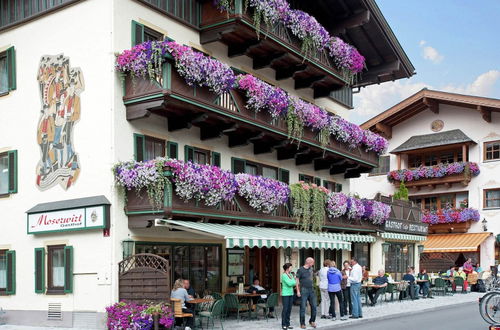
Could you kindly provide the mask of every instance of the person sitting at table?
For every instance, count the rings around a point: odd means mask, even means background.
[[[383,270],[379,270],[378,272],[378,276],[373,279],[373,284],[377,286],[376,287],[372,287],[368,289],[368,294],[371,304],[371,306],[375,306],[378,299],[379,295],[383,293],[388,284],[388,280],[386,276],[385,275],[385,271]]]
[[[177,279],[174,284],[171,294],[171,299],[178,299],[181,301],[183,313],[193,313],[192,310],[187,308],[185,304],[186,300],[187,301],[193,300],[193,297],[189,295],[187,291],[184,286],[184,282],[183,279]],[[186,318],[186,330],[190,330],[193,325],[193,317]],[[183,321],[179,319],[180,320],[176,320],[176,327],[179,323]]]
[[[458,271],[454,273],[454,277],[461,277],[464,281],[463,288],[461,288],[465,291],[467,291],[468,284],[467,279],[467,275],[464,271],[462,267],[461,268],[460,266]],[[455,282],[453,282],[452,287],[453,291],[457,290],[456,289],[456,285]]]
[[[403,277],[403,281],[405,281],[409,283],[409,284],[406,290],[406,294],[410,296],[412,300],[416,300],[419,299],[418,296],[418,291],[419,287],[415,284],[416,282],[414,274],[413,276],[413,271],[411,267],[407,267],[407,272]]]
[[[190,284],[190,280],[188,279],[184,279],[183,282],[184,287],[186,290],[189,296],[190,296],[193,298],[197,297],[196,296],[196,293],[194,289]],[[194,305],[189,303],[185,303],[186,308],[189,309],[194,310]]]
[[[261,294],[260,299],[261,299],[265,302],[266,302],[268,297],[266,289],[264,287],[260,286],[260,281],[258,278],[254,278],[253,284],[252,284],[246,292],[249,293],[257,294],[257,293]],[[275,310],[272,306],[269,310],[268,318],[274,318],[273,314],[271,313]],[[254,305],[255,304],[257,304],[259,300],[259,297],[252,297]]]
[[[478,273],[478,274],[482,272],[483,271],[482,268],[481,268],[479,263],[477,263],[474,268],[474,271]]]
[[[446,276],[452,278],[454,277],[455,270],[455,266],[453,266],[455,265],[451,266],[449,270],[446,272]]]
[[[364,282],[368,281],[369,277],[369,271],[367,267],[366,266],[362,266],[362,282]]]
[[[432,298],[430,295],[430,278],[425,268],[424,269],[423,268],[419,274],[418,273],[417,279],[423,281],[418,283],[422,292],[424,298]]]

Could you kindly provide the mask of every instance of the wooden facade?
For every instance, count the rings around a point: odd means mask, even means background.
[[[448,175],[440,178],[436,178],[422,179],[421,180],[405,182],[406,187],[410,189],[414,189],[418,190],[423,187],[427,187],[433,189],[439,185],[444,185],[450,188],[454,184],[460,184],[465,187],[469,184],[471,179],[470,174],[469,176],[464,173],[459,173],[461,174]],[[394,184],[398,188],[400,184],[400,181],[395,181]]]

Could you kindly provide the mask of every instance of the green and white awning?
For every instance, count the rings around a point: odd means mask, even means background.
[[[330,238],[334,240],[338,240],[342,241],[360,243],[371,243],[376,241],[376,237],[369,235],[353,234],[337,233],[328,232],[326,233],[322,233],[319,235]]]
[[[351,251],[351,243],[329,237],[324,236],[318,233],[304,232],[297,230],[247,226],[223,224],[194,222],[173,220],[162,220],[171,228],[199,233],[212,236],[219,237],[226,241],[226,248],[243,247],[247,246],[250,247],[300,248],[346,249]]]
[[[417,241],[417,242],[426,240],[426,236],[415,235],[409,234],[396,233],[388,232],[384,232],[380,234],[382,238],[390,240],[407,241]]]

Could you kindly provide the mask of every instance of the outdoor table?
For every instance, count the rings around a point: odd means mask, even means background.
[[[216,301],[213,299],[206,299],[200,298],[196,298],[185,302],[187,303],[195,305],[193,309],[193,321],[195,330],[197,328],[197,324],[196,319],[197,321],[197,315],[199,311],[198,308],[199,310],[198,306],[203,303],[206,303]]]
[[[368,289],[371,288],[379,288],[383,286],[379,285],[378,285],[370,283],[365,283],[367,284],[362,284],[362,288],[366,289],[365,290],[365,304],[368,305],[369,298],[368,297]]]
[[[250,299],[248,299],[249,313],[249,319],[253,318],[252,317],[253,303],[253,299],[251,299],[251,298],[255,297],[259,297],[263,294],[255,293],[237,293],[235,294],[238,298],[250,298]]]

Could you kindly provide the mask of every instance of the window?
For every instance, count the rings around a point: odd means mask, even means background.
[[[6,195],[17,192],[17,151],[13,150],[5,153],[0,153],[0,195]]]
[[[352,243],[352,256],[356,258],[357,258],[358,263],[362,266],[366,266],[368,269],[370,266],[370,244],[368,243]]]
[[[441,152],[435,152],[423,154],[408,154],[408,168],[417,168],[421,166],[431,166],[436,165],[439,163],[449,163],[458,162],[463,160],[462,150],[457,149],[455,150],[449,150]]]
[[[331,181],[323,180],[323,186],[329,190],[329,191],[334,192],[341,192],[342,190],[342,184],[339,184]]]
[[[299,174],[299,181],[302,181],[306,183],[314,183],[314,177],[309,175],[303,174]]]
[[[168,157],[174,159],[178,159],[178,144],[175,142],[169,141],[167,144],[167,151]]]
[[[288,183],[289,177],[289,171],[270,166],[233,157],[232,160],[232,172],[236,174],[239,173],[245,173],[253,175],[258,175],[273,179],[282,181]]]
[[[422,166],[422,156],[420,155],[409,155],[408,158],[408,164],[409,168],[417,168],[421,166]]]
[[[496,160],[500,159],[500,141],[490,141],[492,142],[488,142],[484,143],[484,159],[487,160]]]
[[[424,159],[425,159],[425,163],[424,161],[425,166],[430,166],[437,165],[438,161],[438,159],[436,155],[426,155]]]
[[[11,47],[4,52],[0,52],[0,95],[4,95],[11,91],[16,89],[16,72],[15,55],[15,51],[14,47]]]
[[[152,137],[139,134],[134,134],[134,148],[135,150],[134,155],[136,161],[145,161],[154,159],[158,157],[165,157],[165,141],[157,138]]]
[[[206,165],[204,164],[211,164],[211,157],[210,159],[211,152],[208,150],[203,149],[186,145],[185,146],[185,161],[190,161],[194,163]]]
[[[488,190],[484,190],[484,208],[499,208],[500,206],[500,189],[492,189]]]
[[[371,174],[372,175],[386,175],[390,170],[390,156],[380,156],[379,159],[378,165],[377,167],[372,169]]]
[[[440,161],[440,163],[453,163],[455,158],[454,155],[454,154],[452,151],[451,153],[447,152],[448,153],[443,153],[441,154],[439,159]]]
[[[150,41],[161,41],[164,39],[164,35],[161,33],[142,24],[132,20],[132,47],[143,42]]]
[[[15,294],[15,251],[9,250],[0,250],[0,295],[10,295]]]
[[[73,250],[72,246],[58,245],[48,246],[47,251],[47,294],[57,294],[72,293],[73,287]],[[39,290],[41,285],[43,290],[43,283],[39,284],[44,275],[46,275],[39,271],[44,268],[39,266],[37,263],[42,263],[43,258],[39,259],[36,253],[39,249],[35,249],[35,291]]]
[[[457,207],[457,194],[453,193],[454,194],[441,194],[432,196],[428,196],[410,197],[411,200],[415,202],[419,206],[420,206],[422,210],[426,210],[433,211],[446,208],[453,208]]]

